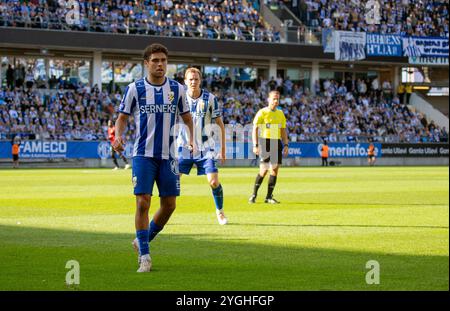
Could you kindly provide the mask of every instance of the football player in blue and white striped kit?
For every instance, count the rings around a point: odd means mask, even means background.
[[[150,241],[160,232],[168,221],[176,206],[176,198],[180,193],[180,184],[178,166],[178,162],[176,158],[176,135],[174,127],[180,115],[187,128],[193,133],[193,125],[191,115],[185,99],[185,91],[184,86],[175,81],[165,77],[167,68],[168,52],[167,48],[160,44],[155,43],[147,47],[144,52],[144,63],[148,73],[146,78],[140,79],[128,85],[118,110],[119,115],[116,121],[116,137],[112,147],[117,151],[123,151],[125,144],[123,136],[130,114],[134,117],[136,128],[136,135],[133,153],[132,180],[137,207],[135,217],[136,238],[132,244],[139,253],[138,261],[139,267],[138,272],[149,272],[151,268],[151,262],[149,246]],[[160,209],[155,213],[151,222],[149,223],[149,209],[155,181],[158,187],[160,199]],[[193,150],[193,138],[192,133],[189,137],[188,148]]]
[[[179,168],[180,174],[185,174],[189,175],[191,168],[195,164],[197,168],[197,175],[207,175],[207,179],[212,191],[216,209],[216,214],[219,224],[224,225],[228,222],[223,209],[223,190],[218,178],[217,157],[223,164],[226,159],[225,138],[225,131],[224,124],[222,120],[222,111],[220,106],[216,97],[205,89],[201,89],[200,85],[202,80],[201,72],[197,68],[191,67],[186,70],[185,75],[185,84],[187,87],[187,92],[186,97],[192,117],[194,125],[194,143],[196,151],[193,153],[189,152],[188,145],[188,131],[182,127],[178,138],[179,144]],[[217,147],[217,140],[220,139],[220,151]],[[214,139],[213,134],[214,132],[218,138]]]

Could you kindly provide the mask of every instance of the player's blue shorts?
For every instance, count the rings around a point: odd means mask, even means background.
[[[132,181],[134,188],[134,195],[143,194],[147,194],[152,195],[153,188],[155,180],[158,188],[160,197],[175,196],[180,196],[180,180],[178,168],[178,161],[175,159],[170,159],[168,160],[137,156],[139,157],[133,157],[132,176]]]
[[[192,157],[182,157],[186,154],[180,152],[179,163],[179,173],[189,175],[190,171],[195,163],[197,170],[197,175],[204,175],[214,173],[218,173],[217,160],[210,158],[206,157],[197,159],[193,159]]]

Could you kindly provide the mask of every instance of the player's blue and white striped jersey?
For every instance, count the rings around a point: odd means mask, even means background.
[[[147,81],[147,79],[142,78],[128,85],[127,89],[117,112],[135,116],[134,117],[136,128],[136,132],[133,156],[142,156],[160,159],[170,159],[176,155],[176,150],[175,135],[173,127],[177,122],[179,115],[189,112],[189,108],[186,102],[185,96],[186,96],[184,87],[179,83],[173,80],[166,78],[165,82],[161,85],[153,85]]]
[[[186,95],[186,100],[193,119],[194,135],[194,141],[196,145],[197,153],[193,155],[193,158],[202,158],[214,156],[213,154],[216,146],[220,145],[220,141],[215,141],[212,136],[208,136],[208,128],[205,132],[205,128],[215,123],[215,119],[222,116],[222,111],[217,99],[215,96],[206,90],[202,89],[200,96],[195,99],[190,97],[188,93]],[[188,146],[189,138],[186,127],[181,127],[179,136],[178,137],[178,143],[180,147]],[[216,129],[215,136],[221,136]],[[186,157],[183,151],[182,157]]]

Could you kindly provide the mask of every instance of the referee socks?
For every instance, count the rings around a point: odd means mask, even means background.
[[[270,175],[269,179],[268,188],[267,197],[265,198],[269,199],[272,198],[273,192],[276,184],[277,176]]]
[[[257,174],[257,175],[254,186],[253,196],[255,196],[256,198],[258,190],[261,185],[263,181],[264,177],[260,176],[260,174]]]

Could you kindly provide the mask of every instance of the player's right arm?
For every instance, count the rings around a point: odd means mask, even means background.
[[[259,129],[258,126],[254,125],[253,128],[252,132],[253,150],[254,154],[259,155],[258,135],[258,133]]]
[[[125,129],[127,125],[129,116],[123,113],[120,113],[116,121],[115,126],[115,139],[112,146],[115,151],[120,152],[124,151],[125,142],[123,138],[123,136]]]
[[[129,116],[133,113],[136,108],[137,104],[137,92],[136,88],[135,83],[130,83],[127,87],[123,98],[120,104],[118,111],[119,115],[115,123],[115,139],[112,146],[115,151],[120,152],[124,151],[125,142],[123,138],[124,133],[127,125]]]
[[[258,134],[259,134],[259,124],[261,124],[261,121],[260,121],[262,113],[261,114],[261,109],[256,115],[253,121],[252,137],[253,145],[253,153],[257,155],[259,155]]]

